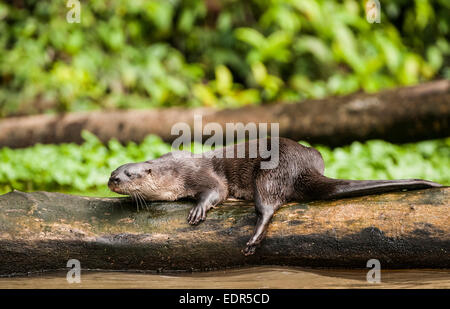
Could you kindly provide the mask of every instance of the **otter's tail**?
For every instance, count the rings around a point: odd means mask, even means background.
[[[313,187],[320,190],[315,191],[313,195],[319,193],[321,197],[310,196],[314,198],[327,199],[335,199],[339,198],[361,196],[396,191],[400,191],[405,189],[409,190],[413,190],[437,187],[442,187],[442,185],[434,182],[418,179],[394,180],[346,180],[329,178],[323,175],[319,175],[321,176],[314,179],[319,182]]]

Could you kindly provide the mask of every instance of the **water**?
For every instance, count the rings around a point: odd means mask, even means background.
[[[297,289],[308,288],[436,288],[450,288],[450,270],[386,270],[381,272],[381,283],[367,283],[366,276],[368,269],[354,270],[311,269],[288,267],[252,267],[247,268],[197,273],[167,274],[158,274],[127,272],[97,271],[81,271],[81,284],[69,284],[66,279],[66,272],[62,271],[22,277],[0,278],[0,288],[109,288],[161,288],[165,289],[176,288],[270,288],[293,288]]]

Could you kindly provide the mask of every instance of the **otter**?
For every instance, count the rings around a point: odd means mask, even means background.
[[[419,179],[397,180],[347,180],[335,179],[324,176],[324,161],[319,151],[311,147],[307,147],[287,138],[276,138],[278,149],[278,165],[270,169],[261,169],[261,163],[270,159],[259,155],[249,155],[249,147],[260,144],[261,139],[233,145],[207,152],[200,157],[185,151],[175,151],[164,155],[157,159],[136,163],[125,164],[113,171],[108,183],[109,188],[116,193],[142,198],[148,201],[172,201],[182,198],[193,198],[198,202],[191,210],[187,218],[188,224],[195,225],[206,219],[207,211],[229,198],[253,200],[256,208],[257,222],[252,236],[242,251],[246,255],[252,255],[263,239],[273,215],[283,204],[293,201],[301,202],[316,200],[325,200],[366,195],[406,189],[419,189],[443,186],[437,183]],[[232,146],[235,155],[239,146],[245,146],[245,157],[241,158],[225,156]],[[273,145],[273,137],[270,144],[267,137],[264,144]]]

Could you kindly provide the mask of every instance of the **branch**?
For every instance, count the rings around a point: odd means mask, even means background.
[[[346,144],[355,140],[382,139],[394,142],[407,142],[434,138],[447,137],[450,130],[450,80],[441,80],[415,86],[384,91],[376,94],[368,94],[360,93],[347,96],[330,98],[319,100],[309,100],[294,104],[275,104],[245,107],[237,109],[216,110],[211,108],[191,109],[176,108],[147,110],[138,110],[80,113],[70,113],[63,115],[42,115],[23,117],[7,118],[0,121],[0,147],[8,146],[14,148],[25,147],[38,143],[82,142],[81,131],[85,129],[95,134],[105,143],[114,137],[124,143],[130,141],[140,142],[149,134],[156,134],[169,143],[177,137],[171,134],[171,127],[178,122],[185,122],[193,128],[194,113],[203,115],[203,125],[209,122],[218,122],[225,129],[225,123],[280,123],[280,136],[294,139],[334,146]]]

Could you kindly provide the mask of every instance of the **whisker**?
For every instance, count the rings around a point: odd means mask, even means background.
[[[143,208],[145,205],[146,210],[148,210],[148,206],[146,204],[145,200],[140,192],[137,192],[140,200],[141,200]]]
[[[141,191],[137,190],[139,191],[137,191],[140,197],[143,202],[143,204],[144,204],[147,211],[149,210],[149,207],[144,197],[144,196]]]
[[[139,199],[138,199],[136,194],[132,192],[130,192],[130,196],[132,196],[132,197],[136,203],[137,211],[138,213],[140,210],[140,206]]]
[[[134,192],[134,193],[136,197],[137,202],[138,200],[140,207],[142,204],[142,200],[141,202],[140,196],[138,192]]]

